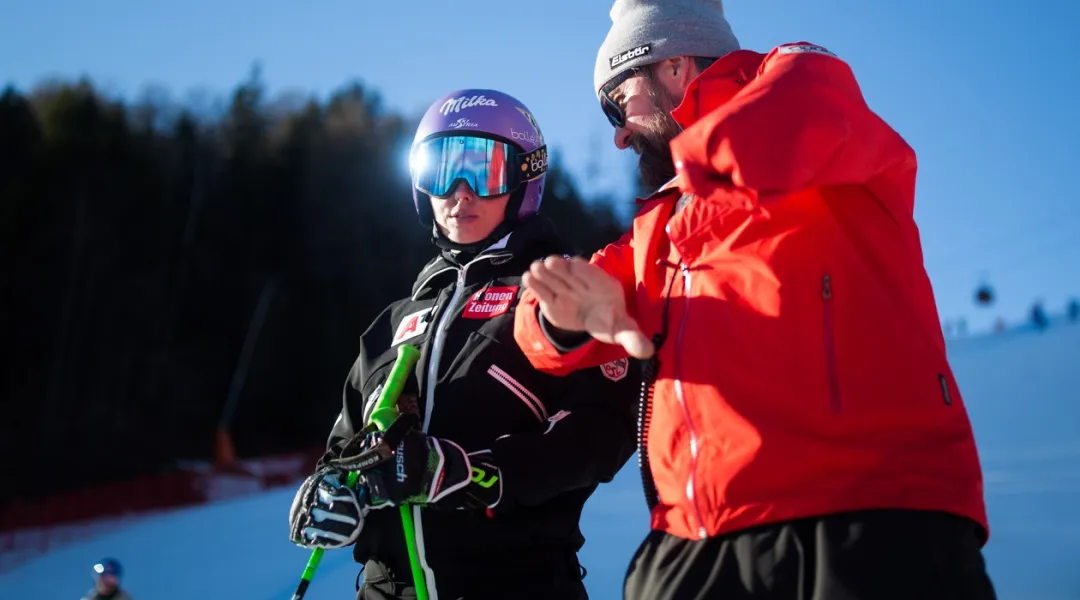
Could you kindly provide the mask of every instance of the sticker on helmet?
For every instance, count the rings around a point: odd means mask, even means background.
[[[448,124],[447,128],[453,129],[468,128],[474,128],[479,127],[479,124],[468,119],[463,117],[456,120]]]
[[[534,117],[531,112],[524,108],[516,105],[516,110],[520,112],[529,122],[536,136],[528,137],[515,137],[513,129],[511,131],[511,137],[515,139],[519,139],[536,144],[543,145],[544,143],[544,138]],[[520,133],[517,134],[523,136],[528,134]]]
[[[498,103],[493,99],[489,99],[482,95],[468,96],[470,97],[462,96],[446,100],[439,110],[440,114],[447,115],[476,106],[483,107],[497,107]]]

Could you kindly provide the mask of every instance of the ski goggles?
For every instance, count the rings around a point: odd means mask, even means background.
[[[620,73],[610,80],[601,88],[599,96],[602,110],[609,121],[614,127],[619,128],[625,127],[626,121],[625,111],[618,103],[611,99],[610,94],[620,85],[627,80],[643,72],[643,68],[637,67],[633,67]]]
[[[546,172],[548,160],[546,146],[542,146],[530,152],[523,152],[517,145],[494,138],[452,135],[427,139],[419,143],[410,154],[410,169],[413,186],[424,193],[436,197],[447,197],[461,180],[467,183],[479,198],[489,198],[508,194],[523,184],[539,177]]]

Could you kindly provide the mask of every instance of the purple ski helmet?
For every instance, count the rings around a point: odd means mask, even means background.
[[[525,105],[510,95],[492,89],[463,89],[445,95],[430,106],[420,122],[410,150],[410,170],[415,208],[423,224],[431,227],[432,217],[430,195],[440,196],[455,188],[458,181],[465,180],[479,196],[494,196],[510,193],[504,225],[512,225],[538,212],[542,200],[548,160],[545,142],[537,122]],[[438,138],[454,138],[460,141],[460,136],[490,140],[488,144],[451,146],[447,144],[439,145]],[[438,155],[441,165],[431,165],[431,154]]]

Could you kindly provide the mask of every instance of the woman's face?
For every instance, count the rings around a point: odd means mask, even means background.
[[[455,188],[444,198],[431,197],[432,208],[436,224],[444,235],[453,242],[461,244],[470,244],[485,240],[504,219],[506,207],[510,194],[480,199],[466,182],[458,182]]]

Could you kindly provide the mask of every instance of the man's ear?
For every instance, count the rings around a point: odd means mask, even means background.
[[[677,56],[657,63],[653,76],[675,97],[681,97],[683,92],[689,84],[698,74],[693,58],[688,56]]]

